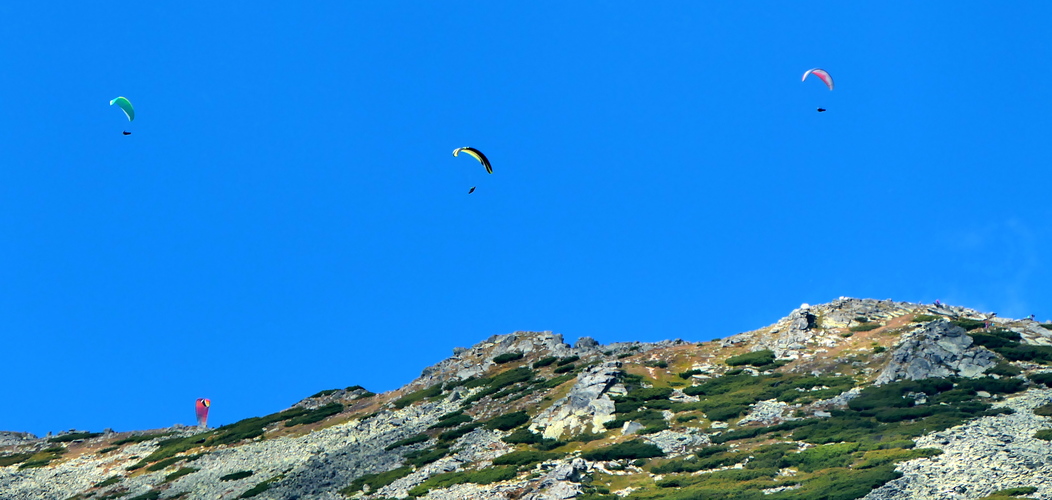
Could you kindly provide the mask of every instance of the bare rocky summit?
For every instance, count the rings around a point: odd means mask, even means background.
[[[0,498],[72,500],[235,499],[529,499],[533,500],[698,499],[977,499],[995,495],[1052,499],[1052,326],[962,308],[843,297],[827,304],[801,306],[773,325],[707,342],[626,342],[604,345],[584,337],[571,346],[553,332],[520,332],[494,336],[422,371],[421,376],[398,390],[378,395],[358,386],[319,392],[280,412],[213,429],[180,426],[144,432],[71,431],[43,437],[0,431]]]

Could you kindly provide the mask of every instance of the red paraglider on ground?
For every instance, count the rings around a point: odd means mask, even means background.
[[[198,398],[196,401],[195,408],[198,426],[203,427],[207,427],[207,421],[210,404],[210,399]]]

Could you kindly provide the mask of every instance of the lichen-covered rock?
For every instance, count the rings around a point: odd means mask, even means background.
[[[893,352],[888,363],[878,376],[875,383],[879,385],[901,379],[917,380],[935,377],[946,377],[953,376],[974,377],[981,376],[986,369],[993,367],[996,363],[996,355],[987,349],[973,345],[972,338],[966,334],[964,329],[944,321],[935,321],[925,324],[906,335],[903,341]]]
[[[567,396],[557,401],[534,418],[529,429],[542,433],[545,437],[556,438],[567,432],[601,432],[605,430],[604,423],[614,418],[614,403],[606,393],[616,383],[620,370],[621,362],[609,361],[589,368],[578,375],[577,380]]]
[[[796,420],[796,418],[785,415],[793,408],[787,403],[774,399],[756,402],[751,408],[747,415],[738,421],[737,425],[740,426],[752,423],[757,423],[765,425],[771,425],[783,422],[789,420]]]

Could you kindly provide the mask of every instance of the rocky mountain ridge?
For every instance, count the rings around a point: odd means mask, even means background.
[[[616,343],[604,346],[587,337],[570,346],[553,332],[520,332],[494,336],[470,348],[460,348],[399,390],[377,395],[357,386],[320,392],[281,412],[213,429],[180,426],[142,432],[68,432],[42,439],[19,433],[0,433],[0,498],[74,500],[199,498],[342,499],[426,498],[584,499],[821,498],[983,498],[993,494],[1052,499],[1052,325],[1009,319],[963,307],[843,298],[827,304],[800,307],[773,325],[709,342]]]

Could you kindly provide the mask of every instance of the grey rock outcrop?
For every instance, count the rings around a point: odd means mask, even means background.
[[[621,362],[609,361],[589,368],[578,375],[577,380],[567,396],[557,401],[534,418],[530,426],[531,430],[542,433],[545,437],[557,438],[565,432],[578,432],[582,431],[599,432],[605,431],[604,423],[614,418],[614,403],[606,393],[616,383],[620,370]]]
[[[1029,486],[1038,487],[1038,492],[1025,496],[1045,499],[1052,498],[1052,484],[1048,480],[1052,475],[1052,443],[1033,437],[1037,430],[1052,427],[1052,419],[1035,415],[1032,409],[1052,401],[1052,390],[1037,390],[1033,389],[993,406],[1013,408],[1015,414],[984,417],[944,431],[917,438],[917,448],[937,448],[943,450],[944,454],[927,459],[918,459],[900,464],[897,469],[903,476],[884,485],[865,496],[863,500],[885,500],[912,499],[921,500],[979,498],[1004,489]]]
[[[879,385],[901,379],[917,380],[935,377],[961,376],[968,377],[981,376],[985,370],[996,365],[996,355],[987,349],[977,346],[972,346],[973,342],[964,329],[944,321],[934,321],[921,326],[905,335],[902,342],[893,352],[888,363],[878,376],[875,383]]]

